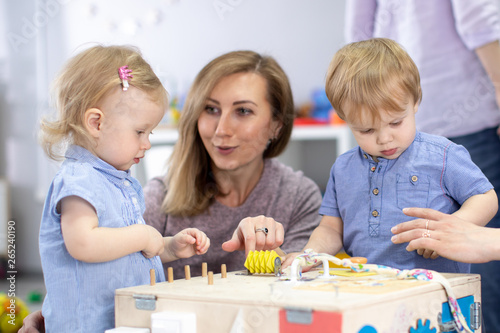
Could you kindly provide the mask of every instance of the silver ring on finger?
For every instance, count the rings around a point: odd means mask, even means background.
[[[426,229],[424,233],[423,231],[422,237],[425,238],[430,238],[431,236],[430,232],[428,228],[429,222],[428,218],[426,221],[425,229]]]
[[[263,227],[261,228],[257,228],[256,227],[255,232],[262,232],[266,235],[267,235],[269,230],[267,229],[269,228]]]

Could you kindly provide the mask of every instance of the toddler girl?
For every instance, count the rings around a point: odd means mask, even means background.
[[[59,152],[65,150],[65,159],[50,187],[46,199],[42,217],[39,242],[42,265],[47,293],[42,310],[47,332],[102,332],[114,326],[114,289],[150,283],[150,269],[155,269],[157,281],[165,281],[162,263],[205,253],[210,243],[205,234],[196,228],[185,229],[172,237],[164,237],[153,227],[146,225],[142,216],[145,208],[141,185],[131,176],[130,167],[139,162],[150,147],[149,135],[163,117],[167,106],[167,94],[161,83],[139,51],[131,47],[113,46],[96,46],[82,52],[71,59],[55,82],[55,92],[58,116],[54,121],[41,121],[41,142],[49,157],[56,159],[60,156]]]

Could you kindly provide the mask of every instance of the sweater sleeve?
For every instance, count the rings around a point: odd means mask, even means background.
[[[161,178],[153,178],[146,184],[143,190],[144,191],[145,203],[146,207],[144,215],[144,219],[147,224],[157,229],[161,234],[165,236],[166,224],[166,214],[163,212],[161,207],[166,193],[166,189],[164,184]]]
[[[286,252],[292,252],[301,251],[306,244],[313,231],[319,224],[321,217],[318,213],[322,198],[320,190],[316,183],[310,179],[302,175],[299,186],[294,198],[294,209],[292,213],[291,219],[285,231],[285,238],[284,243],[281,248]]]

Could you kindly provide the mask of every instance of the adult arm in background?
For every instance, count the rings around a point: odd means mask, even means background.
[[[489,77],[492,82],[495,89],[495,93],[497,104],[500,109],[500,44],[498,40],[487,44],[480,47],[475,50],[477,55]],[[498,135],[500,135],[500,126],[497,130]]]
[[[497,104],[500,108],[500,47],[499,43],[500,35],[500,17],[498,13],[498,5],[496,1],[491,0],[469,1],[460,1],[454,0],[452,3],[453,14],[457,31],[466,47],[475,52],[494,86]],[[500,136],[500,128],[498,132]]]
[[[409,242],[407,249],[409,251],[420,249],[427,249],[435,252],[439,255],[452,260],[469,263],[482,263],[494,260],[500,260],[500,229],[490,228],[478,226],[470,222],[464,220],[455,215],[450,215],[428,208],[405,208],[403,211],[406,215],[419,218],[418,219],[402,223],[390,229],[395,234],[392,238],[392,243],[399,244]],[[425,230],[427,219],[430,237],[422,237]]]

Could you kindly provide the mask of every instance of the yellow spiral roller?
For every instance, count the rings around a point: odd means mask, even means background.
[[[281,258],[274,250],[270,251],[250,251],[248,255],[244,264],[250,274],[264,274],[269,273],[274,274],[278,276],[281,275]]]

